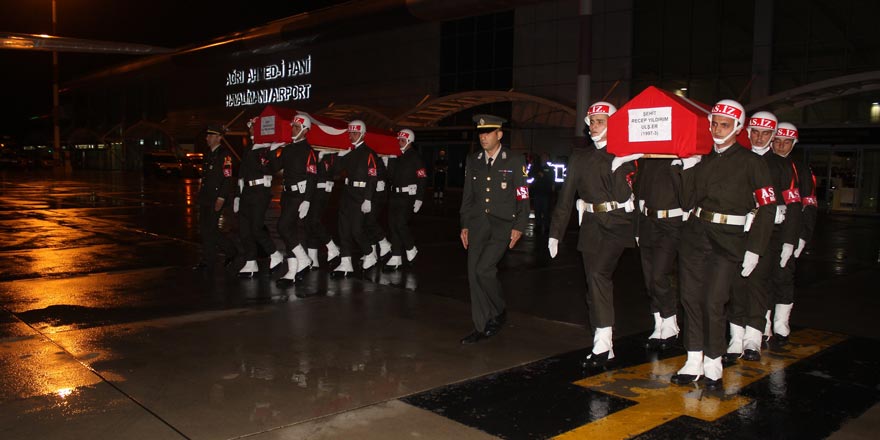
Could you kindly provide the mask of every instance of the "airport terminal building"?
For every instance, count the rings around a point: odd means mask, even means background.
[[[651,84],[707,104],[726,97],[740,100],[750,112],[768,110],[801,128],[801,141],[793,153],[810,162],[818,181],[820,204],[829,209],[877,213],[880,177],[880,42],[875,35],[880,6],[876,2],[853,0],[802,2],[783,0],[730,2],[685,0],[625,1],[598,0],[508,1],[357,0],[283,19],[166,54],[146,57],[65,84],[61,102],[69,118],[61,137],[76,167],[140,170],[144,153],[152,150],[201,151],[204,147],[203,126],[210,121],[228,124],[230,143],[240,151],[245,142],[245,122],[270,103],[339,119],[359,118],[380,129],[412,128],[417,134],[417,146],[429,164],[441,148],[449,153],[450,185],[460,184],[464,156],[476,145],[470,121],[473,113],[494,113],[510,119],[504,143],[523,153],[546,153],[563,162],[573,148],[584,146],[582,117],[587,103],[602,99],[620,106]]]

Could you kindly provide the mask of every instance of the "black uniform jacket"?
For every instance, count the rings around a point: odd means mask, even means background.
[[[763,156],[770,172],[777,201],[777,206],[786,206],[786,212],[784,222],[774,228],[774,234],[781,234],[778,238],[784,243],[792,244],[796,246],[802,229],[803,208],[793,162],[789,159],[777,155],[768,150]]]
[[[416,188],[415,199],[422,201],[426,186],[427,175],[424,163],[418,152],[414,148],[409,148],[402,154],[390,162],[388,170],[390,185],[394,188],[400,188],[415,184]]]
[[[682,172],[680,168],[671,165],[672,159],[644,159],[638,161],[637,171],[633,183],[633,189],[636,200],[636,210],[639,211],[639,206],[643,202],[645,207],[652,211],[670,210],[682,207],[680,194],[681,186],[679,180]],[[654,216],[651,221],[658,220],[663,224],[673,228],[683,225],[683,216],[659,219]],[[636,213],[638,219],[635,223],[636,236],[642,237],[640,223],[649,220],[648,216],[638,212]],[[690,169],[684,172],[690,172]]]
[[[239,177],[245,180],[243,188],[245,192],[250,186],[246,182],[259,179],[272,174],[271,163],[271,156],[275,154],[267,145],[249,149],[244,152],[239,173]]]
[[[575,149],[569,161],[566,177],[553,213],[550,230],[550,237],[563,241],[576,197],[592,204],[611,202],[625,203],[633,196],[631,181],[636,168],[633,162],[625,163],[612,173],[611,162],[615,156],[607,152],[605,148],[600,149],[590,146],[585,148]],[[633,226],[635,211],[629,212],[621,208],[612,211],[599,213],[584,213],[579,233],[578,250],[583,252],[595,247],[603,240],[616,240],[628,247],[634,247]]]
[[[204,205],[213,205],[218,197],[226,199],[230,194],[234,192],[235,184],[233,174],[233,158],[226,146],[220,145],[213,151],[207,153],[204,162],[198,197],[199,204]]]
[[[807,242],[811,239],[815,225],[818,208],[816,196],[816,179],[810,167],[806,164],[802,162],[794,162],[796,167],[799,184],[799,190],[803,207],[802,228],[799,238]]]
[[[741,261],[746,250],[762,256],[766,251],[773,228],[776,208],[776,199],[769,171],[764,159],[739,144],[735,143],[722,153],[717,153],[714,149],[694,167],[694,173],[682,173],[683,187],[682,192],[683,208],[688,209],[700,207],[714,213],[744,216],[757,209],[750,231],[745,233],[743,226],[711,223],[697,218],[696,211],[687,222],[704,222],[709,237],[715,246],[723,250],[732,261]],[[756,195],[760,197],[764,204],[759,206]]]
[[[297,186],[299,182],[305,181],[305,191],[298,189],[296,194],[300,195],[304,201],[310,201],[314,192],[316,187],[318,168],[317,155],[308,142],[303,140],[297,143],[286,144],[283,148],[276,150],[271,161],[272,171],[277,173],[279,170],[283,170],[283,185],[286,187]]]
[[[519,231],[524,231],[528,223],[530,210],[529,195],[526,180],[525,159],[519,154],[515,154],[502,146],[496,156],[491,170],[487,169],[485,151],[480,151],[469,155],[466,160],[462,205],[460,211],[461,225],[462,229],[469,229],[469,225],[476,219],[484,215],[512,222],[512,228]]]
[[[384,165],[376,153],[368,146],[362,142],[360,145],[343,157],[336,159],[340,174],[348,180],[345,193],[349,202],[355,202],[360,204],[365,200],[372,200],[376,189],[376,184],[381,173],[384,169]],[[364,186],[360,186],[361,182],[365,182]]]

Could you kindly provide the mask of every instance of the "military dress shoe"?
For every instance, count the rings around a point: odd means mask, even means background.
[[[474,330],[474,331],[460,340],[460,343],[463,345],[473,344],[483,339],[487,336],[482,332]]]
[[[789,337],[780,335],[781,334],[774,333],[771,339],[770,340],[770,344],[776,347],[784,347],[788,342]]]
[[[249,279],[254,278],[257,276],[258,272],[239,272],[237,277],[244,279]]]
[[[723,382],[720,378],[715,380],[707,378],[704,376],[702,380],[702,383],[706,390],[711,391],[723,390]]]
[[[760,361],[761,359],[761,355],[759,351],[750,349],[745,349],[742,358],[747,361]]]
[[[661,340],[658,338],[648,338],[644,344],[644,348],[650,350],[654,350],[658,349]]]
[[[610,350],[599,354],[591,353],[586,358],[582,363],[582,367],[593,369],[603,368],[609,363],[609,358]]]
[[[741,353],[726,353],[722,355],[722,367],[728,367],[736,364],[739,358],[744,355]]]
[[[670,379],[673,384],[680,385],[685,385],[693,383],[699,380],[701,376],[700,375],[684,374],[674,374]]]
[[[287,288],[293,286],[296,282],[296,280],[292,279],[285,278],[281,278],[277,280],[276,281],[276,286],[283,288]]]

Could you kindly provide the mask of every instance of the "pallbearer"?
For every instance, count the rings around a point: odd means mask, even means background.
[[[418,152],[412,147],[415,137],[413,130],[404,129],[396,134],[402,154],[391,161],[388,171],[390,184],[389,228],[391,233],[392,256],[386,265],[386,270],[395,270],[403,264],[404,254],[407,261],[412,262],[418,253],[413,237],[408,224],[413,214],[419,211],[423,203],[427,177],[426,170],[422,159]]]

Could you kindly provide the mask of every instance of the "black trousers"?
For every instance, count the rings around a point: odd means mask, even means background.
[[[285,244],[285,249],[287,257],[294,257],[293,249],[304,242],[306,235],[305,220],[299,218],[299,207],[303,200],[301,194],[284,191],[281,196],[281,211],[277,226],[278,232]],[[312,208],[310,205],[310,212]]]
[[[651,301],[650,306],[651,313],[660,313],[661,317],[666,318],[677,314],[679,300],[678,289],[673,286],[673,281],[676,276],[674,272],[683,223],[679,218],[661,219],[642,216],[638,219],[640,240],[639,244],[642,269],[647,292]]]
[[[550,205],[551,193],[543,194],[535,193],[532,197],[533,206],[535,213],[535,227],[534,232],[537,234],[545,234],[549,232],[550,220]]]
[[[377,243],[386,237],[385,231],[380,224],[380,216],[385,207],[387,201],[386,196],[386,191],[376,192],[371,202],[371,212],[365,215],[365,233],[368,240],[373,244]]]
[[[770,297],[768,304],[768,308],[776,304],[790,304],[794,302],[794,280],[796,265],[796,260],[793,255],[789,260],[784,268],[779,267],[778,262],[781,260],[778,254],[775,259],[776,263],[773,265],[769,283]]]
[[[258,245],[269,256],[277,250],[265,226],[265,215],[271,200],[271,188],[258,186],[245,188],[240,198],[239,217],[239,231],[245,260],[255,260],[257,256],[257,249]]]
[[[779,269],[780,256],[782,244],[779,235],[775,231],[772,236],[766,253],[760,257],[757,266],[747,278],[740,275],[734,277],[733,286],[728,307],[728,320],[732,323],[743,327],[748,326],[763,331],[766,321],[766,312],[770,306],[771,288],[771,279],[775,269]]]
[[[599,232],[596,246],[591,246],[582,251],[583,263],[587,285],[586,300],[588,306],[590,322],[593,328],[601,328],[614,326],[613,273],[626,246],[619,240]]]
[[[227,258],[234,258],[237,253],[236,247],[232,240],[220,231],[219,221],[222,211],[215,211],[213,205],[199,205],[199,226],[202,245],[202,254],[201,261],[207,265],[211,265],[215,263],[218,254],[218,250],[221,250]]]
[[[397,256],[402,256],[406,250],[410,249],[416,245],[408,224],[413,214],[413,208],[415,197],[405,194],[396,194],[392,193],[389,204],[389,226],[391,238],[392,250],[392,255]]]
[[[329,234],[322,221],[324,212],[328,203],[330,194],[319,188],[312,198],[309,212],[305,219],[306,241],[308,248],[316,249],[327,244],[331,239],[331,235]]]
[[[732,261],[719,249],[715,250],[701,219],[690,219],[686,224],[682,233],[679,268],[681,291],[681,300],[685,314],[686,328],[684,339],[684,345],[687,351],[703,351],[707,357],[716,358],[725,353],[727,348],[725,311],[734,277],[740,277],[741,261]]]
[[[497,316],[505,309],[505,302],[503,298],[501,284],[497,277],[497,266],[508,248],[513,224],[512,222],[485,215],[479,215],[469,224],[468,241],[468,275],[473,323],[476,330],[483,332],[488,321]]]
[[[351,257],[356,251],[364,255],[369,254],[372,250],[372,243],[368,238],[365,232],[366,221],[366,217],[361,211],[361,203],[357,202],[353,197],[344,196],[344,200],[342,200],[340,205],[338,222],[340,241],[341,257]]]

